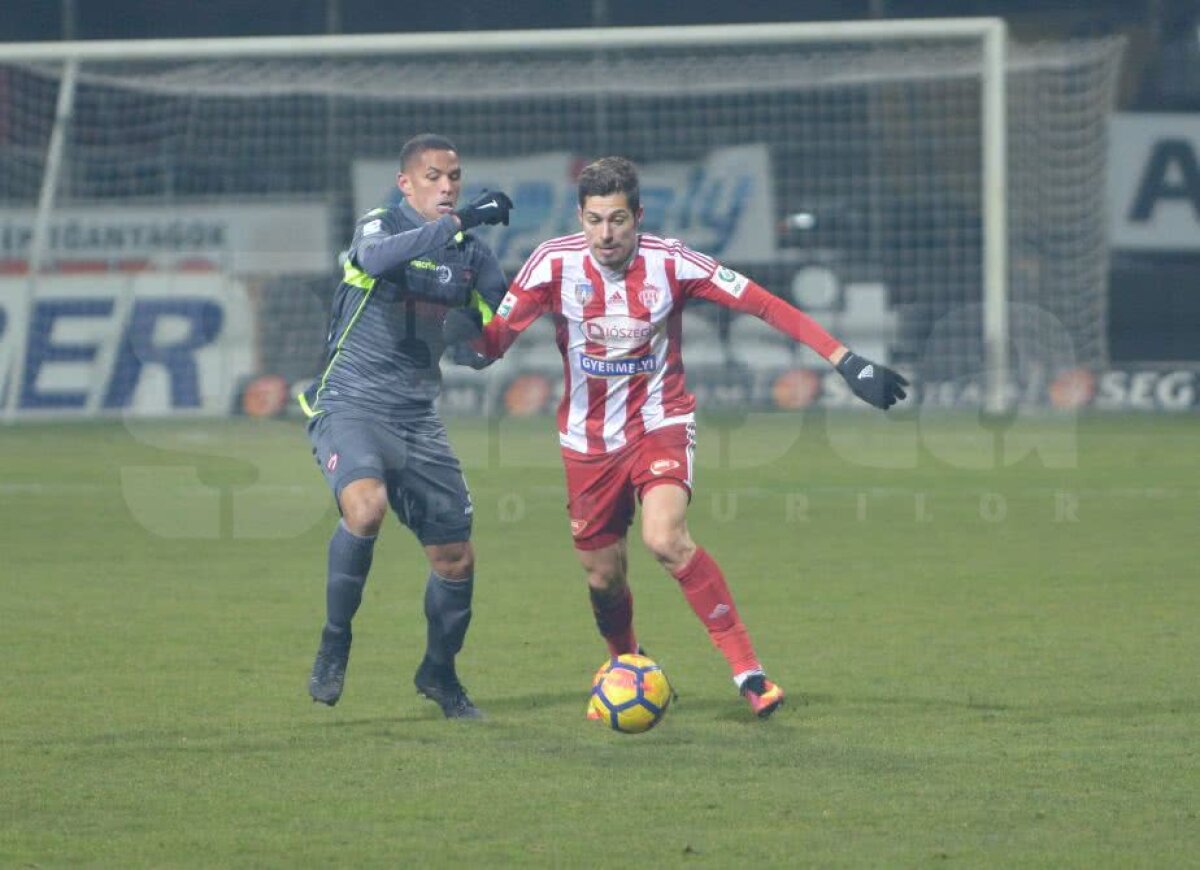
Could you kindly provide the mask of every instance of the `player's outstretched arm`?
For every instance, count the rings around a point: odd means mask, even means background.
[[[847,349],[836,363],[835,368],[846,381],[854,394],[864,401],[875,407],[886,411],[898,401],[906,398],[907,394],[904,389],[909,383],[903,376],[891,369],[858,355]]]
[[[897,372],[851,352],[811,317],[768,291],[750,279],[705,257],[692,254],[687,266],[700,266],[698,276],[682,282],[687,293],[760,318],[784,334],[810,347],[832,363],[858,397],[875,407],[886,410],[907,395],[904,388],[909,382]]]

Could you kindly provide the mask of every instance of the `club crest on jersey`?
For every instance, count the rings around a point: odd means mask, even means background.
[[[644,306],[651,309],[657,306],[661,298],[662,292],[659,288],[652,285],[646,284],[638,293],[639,302]]]
[[[574,285],[574,292],[577,302],[581,305],[585,305],[590,302],[594,295],[594,290],[593,285],[589,282],[579,282]]]

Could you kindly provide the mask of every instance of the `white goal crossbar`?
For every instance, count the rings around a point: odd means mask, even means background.
[[[46,44],[0,44],[0,63],[58,67],[59,102],[47,148],[29,258],[29,286],[22,310],[29,311],[46,247],[49,217],[55,205],[55,181],[59,176],[65,130],[71,121],[76,78],[80,65],[96,62],[170,61],[413,55],[435,55],[452,44],[458,53],[534,53],[631,49],[650,53],[672,48],[717,46],[753,48],[795,42],[882,43],[897,41],[958,39],[977,42],[981,49],[978,72],[980,113],[982,233],[982,320],[987,409],[1001,411],[1005,401],[1008,366],[1006,75],[1006,26],[1001,18],[951,18],[941,19],[811,23],[484,32],[470,34],[442,33],[131,41],[84,41]],[[17,355],[10,372],[4,419],[14,418],[22,386],[24,348],[14,347],[8,353]]]

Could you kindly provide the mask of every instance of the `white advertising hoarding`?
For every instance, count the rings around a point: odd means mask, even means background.
[[[1143,114],[1119,113],[1112,116],[1110,130],[1109,192],[1111,244],[1116,250],[1200,251],[1200,114]]]
[[[143,272],[138,274],[107,273],[42,277],[26,311],[26,278],[0,278],[0,406],[22,416],[76,416],[86,414],[153,416],[187,413],[222,415],[229,412],[240,381],[254,372],[254,310],[244,283],[214,272],[193,274]],[[17,389],[15,405],[8,405]]]
[[[284,274],[329,273],[336,267],[336,249],[331,242],[329,208],[319,203],[282,204],[226,203],[218,205],[154,206],[73,206],[52,215],[48,231],[48,246],[42,261],[59,266],[83,264],[102,269],[149,267],[165,269],[196,263],[234,274]],[[29,259],[35,216],[33,209],[0,209],[0,261],[12,271]]]

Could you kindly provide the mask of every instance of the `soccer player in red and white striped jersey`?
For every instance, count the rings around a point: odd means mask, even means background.
[[[580,233],[546,241],[532,253],[481,334],[462,311],[447,317],[447,341],[470,339],[471,349],[486,358],[499,358],[524,330],[543,314],[553,317],[566,383],[557,418],[568,488],[571,530],[586,575],[597,624],[612,655],[637,651],[626,571],[626,536],[640,499],[643,541],[663,567],[678,581],[689,603],[728,662],[738,688],[758,716],[767,717],[783,702],[783,690],[765,675],[719,565],[690,537],[685,516],[692,492],[696,401],[686,388],[682,351],[682,309],[689,299],[705,299],[761,318],[788,336],[811,347],[836,366],[859,397],[885,410],[905,395],[901,375],[855,355],[809,317],[744,276],[679,242],[639,232],[642,216],[636,167],[624,158],[610,156],[586,166],[578,181]]]

